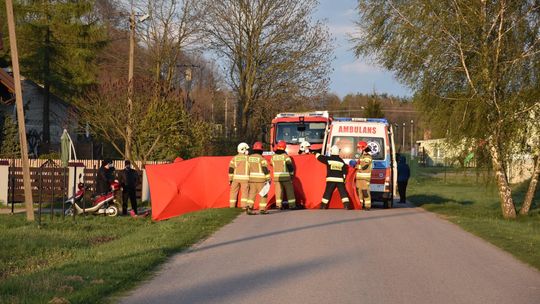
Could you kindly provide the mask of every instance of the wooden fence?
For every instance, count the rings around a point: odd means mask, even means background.
[[[68,168],[61,168],[61,160],[52,160],[30,159],[30,176],[32,189],[33,201],[46,203],[55,202],[60,202],[66,199],[68,194],[69,177]],[[22,171],[22,159],[0,159],[6,161],[10,164],[9,169],[9,177],[8,192],[9,202],[19,203],[24,202],[24,189]],[[95,182],[98,170],[101,164],[101,160],[80,160],[76,162],[84,164],[84,184],[90,187],[88,193],[88,197],[92,196],[95,191]],[[112,161],[117,173],[125,168],[124,161]],[[142,171],[138,171],[140,177],[137,189],[137,198],[140,199],[142,190]],[[147,164],[155,164],[168,163],[163,161],[157,161],[153,162],[147,162]],[[142,163],[137,161],[138,168],[142,168]],[[79,181],[77,176],[77,183]]]

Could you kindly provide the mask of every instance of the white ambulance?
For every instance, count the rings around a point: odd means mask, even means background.
[[[360,157],[356,147],[359,141],[366,141],[371,150],[371,154],[373,158],[373,166],[370,186],[372,201],[382,201],[385,208],[391,208],[393,203],[393,198],[396,193],[397,185],[397,165],[395,157],[395,150],[392,126],[386,119],[364,118],[333,118],[325,143],[324,151],[328,154],[331,146],[336,145],[340,148],[340,156],[347,164],[351,164],[351,161],[355,161]]]

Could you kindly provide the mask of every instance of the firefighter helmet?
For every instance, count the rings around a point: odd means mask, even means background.
[[[308,152],[310,146],[311,146],[309,142],[305,141],[303,141],[300,145],[299,150],[304,152]]]
[[[367,142],[363,141],[359,141],[357,145],[357,148],[362,151],[366,149],[367,146],[368,148],[368,146]]]
[[[340,149],[337,145],[333,145],[331,148],[330,153],[331,151],[331,155],[339,155]]]
[[[276,148],[278,150],[285,150],[287,145],[285,141],[283,140],[282,140],[278,142]]]
[[[249,145],[246,143],[243,142],[241,143],[237,146],[237,149],[238,153],[243,154],[247,154],[249,149]]]
[[[256,150],[262,151],[263,149],[263,144],[260,142],[256,142],[253,144],[253,148],[251,149]]]

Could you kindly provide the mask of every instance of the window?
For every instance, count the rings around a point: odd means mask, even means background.
[[[374,160],[385,160],[385,154],[384,139],[376,137],[364,137],[342,136],[336,136],[332,138],[332,145],[337,145],[340,149],[340,157],[344,159],[356,159],[360,156],[357,150],[357,145],[359,141],[366,141],[371,149],[370,153]]]
[[[282,140],[286,141],[289,144],[299,144],[304,141],[307,141],[312,144],[319,144],[323,143],[326,123],[322,122],[312,122],[300,123],[294,122],[292,123],[278,123],[276,127],[276,143]]]

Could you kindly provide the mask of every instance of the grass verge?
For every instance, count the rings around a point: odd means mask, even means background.
[[[408,200],[417,205],[427,210],[438,214],[468,231],[507,251],[522,261],[540,270],[540,189],[537,191],[530,214],[526,216],[520,216],[515,220],[506,220],[502,217],[498,193],[495,185],[489,174],[476,171],[475,169],[458,170],[435,168],[419,168],[414,162],[410,165],[414,176],[409,182],[408,193]],[[521,184],[514,187],[514,197],[518,210],[523,200],[528,184]]]
[[[149,219],[133,219],[129,217],[110,218],[91,216],[63,220],[56,218],[51,222],[47,215],[40,230],[35,223],[27,223],[23,215],[0,215],[0,256],[0,303],[101,303],[118,292],[127,290],[149,276],[154,269],[168,257],[189,247],[231,221],[240,213],[237,209],[211,209],[188,214],[162,222],[153,222]]]

